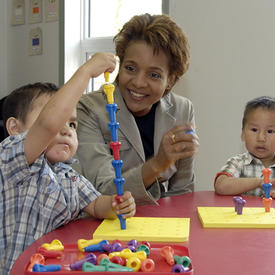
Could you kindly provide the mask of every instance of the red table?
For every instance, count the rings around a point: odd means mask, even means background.
[[[189,242],[185,243],[188,247],[194,270],[194,275],[227,275],[244,274],[255,275],[263,274],[268,275],[275,274],[273,270],[273,265],[275,257],[275,229],[203,229],[197,214],[197,206],[233,206],[232,196],[220,196],[211,191],[202,191],[171,197],[163,198],[159,200],[159,206],[138,206],[136,216],[165,217],[191,217]],[[87,239],[91,239],[93,233],[101,221],[86,218],[72,222],[49,233],[36,241],[22,253],[16,262],[12,270],[11,275],[24,275],[23,268],[31,256],[41,244],[50,242],[54,239],[58,239],[63,243],[75,243],[79,238]],[[245,206],[256,207],[263,206],[260,198],[250,196],[245,198],[247,202]]]

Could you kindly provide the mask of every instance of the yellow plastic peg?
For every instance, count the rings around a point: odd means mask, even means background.
[[[114,102],[113,93],[115,88],[113,84],[105,84],[103,88],[106,95],[107,96],[107,100],[108,104],[113,104]],[[104,74],[105,82],[109,82],[109,77],[110,73],[109,72],[105,72]]]
[[[48,250],[60,251],[64,250],[64,247],[60,240],[54,239],[56,240],[54,240],[50,243],[45,243],[41,245],[43,247],[47,249]]]
[[[79,239],[78,242],[77,241],[79,251],[85,252],[84,251],[85,247],[95,244],[99,243],[99,242],[103,240],[95,239],[88,240],[84,239]]]

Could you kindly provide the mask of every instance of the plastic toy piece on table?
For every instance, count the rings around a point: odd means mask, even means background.
[[[126,264],[126,259],[123,258],[118,256],[115,256],[113,257],[109,260],[113,263],[120,265],[122,265],[122,266]]]
[[[60,240],[54,239],[56,240],[54,240],[50,243],[45,243],[41,245],[43,247],[47,249],[48,250],[63,251],[64,249],[64,247]]]
[[[264,168],[262,171],[262,173],[264,177],[264,182],[262,186],[262,187],[264,190],[265,194],[265,198],[269,198],[270,196],[270,191],[272,187],[272,184],[270,182],[271,169],[267,168]]]
[[[95,265],[97,264],[97,258],[95,254],[93,253],[89,253],[91,254],[86,255],[84,259],[77,261],[71,264],[70,265],[70,269],[73,270],[81,270],[82,268],[83,263],[85,262],[89,262]]]
[[[121,272],[119,271],[126,272],[130,272],[134,270],[131,268],[130,268],[113,263],[107,259],[105,258],[103,258],[100,262],[100,263],[99,267],[100,266],[105,268],[105,271],[114,271]]]
[[[107,244],[108,244],[110,243],[106,240],[104,240],[96,244],[93,244],[84,248],[84,251],[87,252],[93,252],[97,251],[102,252],[106,251],[102,248],[102,245]]]
[[[103,240],[101,239],[93,239],[89,240],[83,239],[79,239],[77,242],[79,251],[84,252],[85,247],[95,244],[97,244]]]
[[[148,258],[149,254],[150,256],[150,251],[149,247],[144,244],[141,244],[137,249],[136,251],[138,252],[139,251],[145,251],[145,252]]]
[[[49,265],[35,264],[32,271],[35,272],[51,272],[60,271],[61,269],[61,265]]]
[[[133,247],[138,248],[138,241],[135,239],[133,239],[128,242],[127,243],[128,246],[135,246]]]
[[[263,203],[265,208],[265,212],[270,212],[270,207],[272,203],[272,198],[271,197],[267,198],[265,197],[261,200],[263,200]]]
[[[28,271],[32,271],[33,270],[33,266],[36,264],[40,264],[44,265],[45,263],[45,259],[43,255],[39,253],[36,253],[32,255],[30,259],[30,263],[27,269]]]
[[[140,259],[141,260],[143,260],[147,258],[146,252],[145,251],[133,252],[129,249],[127,248],[128,249],[124,249],[120,252],[113,252],[109,254],[109,257],[110,259],[115,256],[118,256],[128,259],[132,257],[136,257]]]
[[[119,160],[120,157],[119,153],[120,145],[121,147],[121,142],[117,141],[113,141],[111,142],[110,143],[110,147],[112,150],[114,159],[117,160]]]
[[[48,250],[44,247],[40,246],[37,250],[37,253],[39,253],[45,257],[46,259],[49,258],[60,258],[62,256],[62,252],[53,250]]]
[[[243,198],[239,196],[235,196],[234,195],[233,200],[235,207],[235,212],[237,212],[237,207],[238,209],[237,204],[237,200],[242,199]]]
[[[191,261],[189,257],[187,256],[181,256],[183,257],[176,255],[174,255],[174,259],[176,264],[178,264],[182,265],[186,268],[190,268],[189,267],[191,263]]]
[[[175,264],[172,268],[171,272],[174,273],[184,273],[188,271],[184,268],[184,266],[179,264]]]
[[[141,266],[140,268],[142,272],[153,272],[155,268],[155,264],[153,260],[148,258],[146,259],[141,262]]]
[[[141,266],[141,260],[137,257],[132,257],[128,259],[126,263],[126,265],[128,268],[132,268],[134,272],[138,272],[140,270]]]
[[[109,261],[109,256],[107,254],[103,253],[99,255],[98,254],[97,261],[97,265],[99,265],[101,260],[104,258],[108,259]]]
[[[169,265],[174,265],[175,261],[174,260],[174,251],[172,247],[170,246],[165,246],[161,248],[160,254],[166,261]]]
[[[233,197],[233,200],[235,204],[235,213],[236,211],[238,215],[241,215],[242,213],[243,208],[246,202],[242,197]]]

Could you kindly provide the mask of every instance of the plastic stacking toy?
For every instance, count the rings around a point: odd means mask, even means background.
[[[95,244],[96,244],[102,241],[101,239],[93,239],[89,240],[83,239],[79,239],[78,242],[77,241],[79,251],[84,252],[85,247]]]
[[[49,265],[35,264],[32,271],[35,272],[44,272],[59,271],[61,270],[61,265]]]
[[[264,168],[262,171],[262,173],[264,177],[264,182],[262,186],[262,189],[263,187],[265,193],[265,197],[262,200],[265,208],[265,212],[270,212],[270,207],[272,203],[272,198],[270,196],[270,191],[272,187],[272,183],[271,185],[270,180],[271,170],[268,168]]]
[[[186,270],[183,265],[177,264],[175,264],[172,268],[171,272],[174,273],[185,273],[186,271]]]
[[[60,240],[54,239],[56,240],[54,240],[50,243],[45,243],[41,245],[43,247],[47,249],[48,250],[63,251],[64,249],[64,247]]]
[[[62,252],[53,250],[48,250],[44,247],[40,246],[37,250],[37,253],[39,253],[45,257],[46,259],[49,258],[60,258],[62,256]]]
[[[140,268],[142,272],[153,272],[155,268],[155,262],[151,259],[148,258],[146,259],[141,262],[141,266]]]
[[[96,244],[93,244],[84,248],[84,251],[87,252],[92,252],[96,251],[103,252],[105,251],[102,246],[106,244],[108,245],[110,243],[106,240],[102,240],[102,241]]]
[[[170,246],[165,246],[161,248],[160,254],[166,261],[169,265],[174,265],[175,261],[174,260],[174,251],[172,247]]]
[[[43,264],[44,266],[45,262],[45,259],[43,255],[38,253],[36,253],[32,255],[30,259],[30,263],[27,270],[30,271],[34,270],[33,269],[33,266],[36,264]]]
[[[128,268],[132,268],[134,272],[138,272],[140,270],[141,266],[141,260],[137,257],[132,257],[128,259],[126,263],[126,265]]]
[[[243,208],[246,202],[242,197],[233,197],[233,199],[235,206],[235,213],[236,211],[238,215],[241,215],[242,214]]]
[[[262,173],[264,177],[264,182],[262,186],[263,190],[264,188],[265,194],[265,198],[269,198],[270,196],[270,191],[272,187],[272,183],[271,185],[270,180],[271,170],[268,168],[266,168],[262,170]]]
[[[117,131],[119,127],[119,123],[117,121],[116,123],[116,118],[115,114],[117,109],[117,105],[114,103],[114,99],[113,94],[115,88],[113,84],[109,84],[109,72],[105,72],[104,75],[106,84],[103,87],[104,91],[106,95],[108,104],[106,105],[106,109],[109,115],[110,121],[108,124],[108,126],[111,132],[112,141],[110,143],[110,147],[113,151],[114,161],[113,159],[112,164],[115,170],[116,178],[114,179],[114,183],[116,186],[117,194],[116,199],[117,203],[120,203],[120,198],[123,194],[123,190],[124,178],[121,177],[121,169],[123,162],[123,161],[119,159],[119,149],[121,144],[118,140],[118,136]],[[121,229],[126,229],[126,221],[127,220],[123,219],[122,215],[118,215],[118,217],[120,221],[120,225]]]
[[[82,268],[83,263],[85,262],[89,262],[95,265],[97,264],[97,258],[95,254],[91,253],[87,255],[86,255],[84,259],[82,260],[77,261],[71,264],[70,267],[71,270],[81,270]]]
[[[123,266],[118,265],[111,262],[108,259],[104,258],[100,261],[100,265],[95,265],[91,263],[87,262],[83,263],[82,267],[82,271],[86,272],[103,271],[123,272],[130,272],[134,269]]]
[[[184,266],[185,268],[189,268],[189,267],[191,263],[191,261],[189,257],[187,256],[183,256],[181,257],[177,255],[174,255],[174,259],[176,263],[176,264],[180,264]]]

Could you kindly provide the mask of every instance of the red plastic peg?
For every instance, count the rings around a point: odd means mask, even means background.
[[[121,144],[121,142],[117,141],[114,141],[110,142],[110,148],[111,148],[113,152],[113,156],[114,160],[119,160],[120,156],[119,155],[119,151]]]
[[[165,246],[161,248],[160,254],[164,259],[165,257],[165,259],[169,265],[174,265],[175,261],[174,263],[174,251],[172,247],[170,246]]]
[[[47,249],[41,246],[37,249],[37,252],[44,256],[46,258],[58,258],[62,256],[62,252],[58,251],[51,250],[47,250]]]
[[[270,183],[270,181],[271,169],[267,168],[264,168],[262,171],[262,173],[264,177],[264,183]]]

